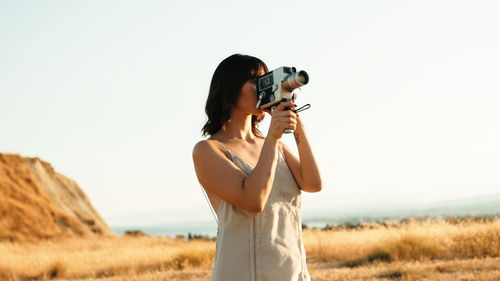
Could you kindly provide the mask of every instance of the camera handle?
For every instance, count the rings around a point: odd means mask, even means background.
[[[281,101],[276,104],[272,106],[271,107],[271,111],[274,111],[277,106],[282,102],[287,102],[291,100],[292,99],[287,98],[283,98]],[[289,129],[286,129],[282,132],[285,133],[290,134],[288,133],[293,133],[293,130]],[[290,108],[288,107],[286,107],[285,110],[290,110]]]
[[[312,106],[309,104],[305,104],[305,105],[297,109],[293,110],[291,110],[295,113],[297,113],[305,110],[310,108]],[[273,110],[280,104],[278,103],[290,101],[292,99],[283,98],[281,102],[277,103],[277,105],[275,105],[271,106],[271,111],[275,111]],[[282,132],[285,133],[293,133],[294,131],[290,129],[286,129]],[[290,108],[288,107],[286,107],[285,110],[290,110]]]

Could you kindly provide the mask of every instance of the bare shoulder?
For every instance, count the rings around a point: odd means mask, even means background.
[[[202,140],[196,143],[194,147],[192,152],[192,156],[194,161],[197,162],[197,160],[209,159],[214,156],[218,155],[219,156],[227,156],[223,149],[218,146],[214,140],[210,140],[206,139],[207,140]]]
[[[252,210],[256,209],[254,204],[248,200],[247,194],[243,188],[246,174],[227,157],[224,152],[224,147],[215,140],[202,140],[195,144],[193,148],[193,158],[195,171],[198,179],[203,188],[207,191],[208,194],[214,195],[223,200],[240,208],[248,210]]]
[[[200,154],[202,154],[208,150],[212,149],[211,145],[209,142],[209,140],[200,140],[195,144],[192,152],[194,157]]]

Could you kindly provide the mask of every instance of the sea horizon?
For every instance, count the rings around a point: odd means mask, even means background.
[[[303,224],[310,228],[322,228],[328,225],[335,226],[346,223],[357,224],[364,222],[369,223],[378,221],[399,220],[408,218],[439,217],[446,217],[453,216],[457,217],[474,216],[500,216],[500,194],[496,193],[486,196],[480,196],[468,198],[426,203],[392,205],[386,206],[344,209],[324,208],[303,212],[301,218]],[[127,231],[139,230],[145,234],[175,237],[182,234],[186,238],[189,234],[216,237],[217,231],[216,214],[209,214],[206,208],[196,208],[179,211],[168,210],[134,214],[106,218],[107,223],[116,234],[123,235]],[[182,220],[178,215],[182,213]]]
[[[168,236],[172,238],[187,238],[189,235],[194,236],[201,236],[211,238],[217,237],[217,223],[213,220],[209,221],[166,222],[161,224],[139,225],[111,225],[110,228],[117,234],[121,236],[128,231],[139,231],[147,235],[158,236]],[[441,218],[445,219],[448,217],[465,217],[469,216],[476,217],[480,217],[484,216],[500,218],[500,212],[473,212],[463,213],[422,214],[418,214],[402,216],[400,215],[361,216],[356,217],[354,216],[322,218],[318,217],[302,218],[302,225],[307,228],[324,228],[328,226],[336,227],[343,224],[349,224],[354,225],[362,223],[366,223],[383,222],[391,220],[403,220],[413,218],[419,219],[430,218],[436,219]]]
[[[119,235],[123,235],[128,231],[140,231],[145,234],[155,236],[167,236],[174,238],[181,236],[188,237],[189,234],[193,235],[199,235],[211,238],[216,237],[217,233],[217,223],[214,221],[199,221],[195,222],[167,222],[162,224],[142,225],[122,225],[110,226],[113,231]],[[328,225],[337,226],[343,222],[308,220],[303,220],[301,224],[307,225],[308,228],[322,228]]]

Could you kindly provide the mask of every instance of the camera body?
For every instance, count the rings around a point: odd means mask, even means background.
[[[257,97],[257,102],[256,107],[261,109],[270,108],[279,105],[280,102],[285,101],[295,101],[296,96],[293,90],[307,84],[309,81],[309,75],[303,70],[297,72],[295,67],[287,67],[283,66],[256,78]]]

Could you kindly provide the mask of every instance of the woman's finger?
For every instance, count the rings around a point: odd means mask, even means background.
[[[293,125],[295,126],[297,123],[298,122],[294,119],[288,118],[284,118],[286,119],[280,119],[279,122],[280,125],[286,127]]]
[[[283,111],[286,106],[285,103],[281,103],[276,107],[275,111]]]
[[[291,111],[280,111],[282,112],[277,112],[275,116],[277,117],[281,117],[286,118],[296,119],[297,117],[296,113],[295,113]]]
[[[284,111],[286,107],[291,108],[295,107],[295,105],[292,101],[288,101],[286,102],[281,102],[276,109],[276,110],[283,111]]]

